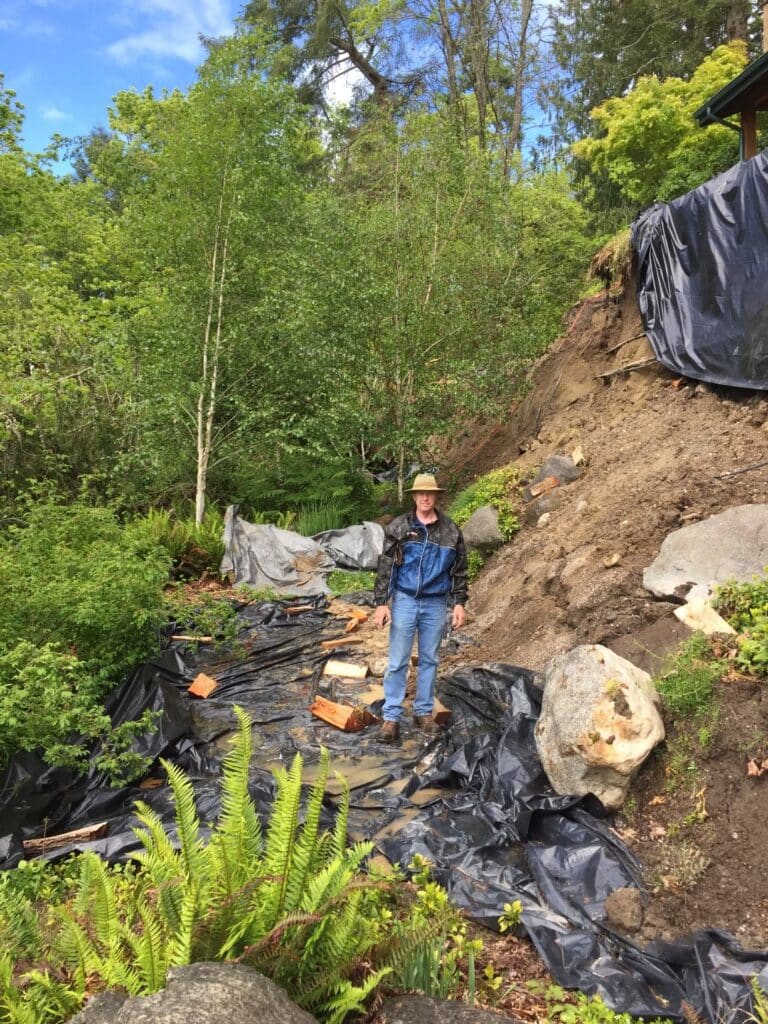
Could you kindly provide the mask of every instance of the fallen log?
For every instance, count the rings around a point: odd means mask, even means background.
[[[88,842],[102,837],[107,833],[108,822],[101,822],[96,824],[53,836],[46,836],[22,841],[22,846],[25,854],[32,856],[37,856],[45,853],[79,841]]]
[[[650,366],[658,362],[655,357],[651,357],[634,362],[604,373],[595,375],[595,379],[601,379],[606,380],[622,373],[627,373]]]

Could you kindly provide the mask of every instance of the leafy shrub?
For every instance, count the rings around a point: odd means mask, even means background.
[[[696,633],[683,644],[669,662],[668,666],[656,683],[657,688],[670,712],[678,718],[710,714],[715,684],[725,672],[726,665],[715,657],[710,640],[702,633]]]
[[[449,514],[459,526],[464,525],[476,510],[486,505],[491,505],[497,510],[499,519],[499,530],[505,542],[509,541],[519,529],[518,509],[519,505],[518,490],[519,473],[514,463],[492,471],[481,477],[458,495],[448,510]]]
[[[68,506],[52,501],[29,505],[24,527],[12,526],[0,539],[0,650],[9,651],[23,638],[36,646],[51,645],[52,649],[73,654],[105,688],[157,647],[157,628],[163,620],[162,588],[167,579],[169,561],[165,552],[121,527],[111,509],[90,507],[79,503]]]
[[[45,910],[33,907],[34,893],[4,902],[0,887],[0,920],[10,948],[26,949],[45,967],[15,974],[9,955],[0,966],[0,1014],[32,1024],[69,1015],[82,999],[86,988],[117,987],[134,996],[163,988],[169,967],[204,960],[231,960],[252,965],[283,986],[298,1003],[332,1024],[362,1009],[369,994],[388,973],[421,958],[447,920],[459,919],[441,887],[426,882],[409,902],[398,877],[389,880],[363,875],[361,868],[372,847],[370,843],[345,844],[350,795],[345,790],[333,829],[324,833],[319,826],[329,765],[327,751],[322,752],[319,774],[302,808],[301,757],[297,755],[290,769],[275,771],[277,792],[265,835],[248,790],[252,723],[239,708],[237,738],[223,765],[220,814],[207,839],[203,836],[190,782],[178,768],[165,763],[175,803],[177,847],[171,842],[154,810],[138,803],[142,852],[136,856],[141,865],[126,885],[125,875],[88,852],[81,857],[76,897],[52,908],[53,934]],[[22,1006],[27,1012],[10,1015],[9,1008]],[[68,1014],[61,1013],[60,1002],[67,1002]],[[64,990],[49,992],[54,983]]]
[[[164,549],[172,560],[175,575],[187,577],[200,576],[204,571],[217,572],[224,553],[223,531],[224,525],[223,517],[216,509],[209,507],[206,511],[201,524],[196,524],[193,517],[179,518],[171,511],[164,509],[152,509],[143,516],[133,520],[129,528],[132,533],[146,542]]]
[[[554,1024],[607,1024],[634,1024],[635,1019],[627,1013],[618,1013],[610,1009],[599,996],[589,996],[583,993],[568,993],[557,985],[551,985],[544,988],[543,994],[547,1005],[546,1019]],[[656,1018],[649,1024],[672,1024],[667,1018]],[[534,982],[527,987],[534,989],[540,987],[540,983]]]
[[[180,586],[172,586],[165,591],[165,602],[168,615],[176,624],[177,632],[199,636],[211,636],[215,642],[233,641],[240,629],[236,610],[227,598],[205,591],[186,591]]]
[[[27,505],[25,526],[13,526],[0,539],[0,764],[18,751],[41,748],[48,763],[79,767],[85,761],[89,744],[71,743],[73,735],[88,741],[111,733],[110,742],[100,751],[98,765],[122,778],[133,777],[145,763],[127,750],[132,737],[145,723],[127,723],[115,734],[101,704],[105,693],[123,674],[157,648],[157,629],[163,620],[162,587],[167,578],[168,558],[162,550],[124,531],[110,509],[45,501]]]
[[[768,572],[763,578],[755,577],[753,581],[741,583],[734,581],[729,581],[717,589],[715,603],[718,610],[740,634],[737,642],[738,648],[736,660],[737,665],[745,671],[761,675],[768,675]]]

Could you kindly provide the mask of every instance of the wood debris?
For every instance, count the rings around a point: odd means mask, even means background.
[[[199,673],[193,681],[188,690],[188,694],[202,698],[207,698],[217,688],[218,684],[216,680],[203,673]]]
[[[326,664],[323,671],[323,676],[335,676],[343,678],[362,679],[368,675],[368,664],[359,664],[351,662],[342,661],[337,659],[330,659]]]
[[[329,700],[321,696],[316,696],[309,710],[312,715],[327,723],[345,732],[355,732],[360,731],[370,724],[378,723],[378,719],[366,708],[362,706],[343,705]]]
[[[77,842],[88,842],[103,837],[107,832],[108,822],[101,822],[96,824],[53,836],[45,836],[22,841],[22,846],[25,854],[32,856],[38,856],[52,850]]]

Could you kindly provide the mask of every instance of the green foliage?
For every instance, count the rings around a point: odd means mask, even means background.
[[[768,1024],[768,997],[761,987],[757,976],[750,978],[750,983],[753,995],[754,1008],[752,1013],[747,1019],[755,1022],[755,1024]]]
[[[376,573],[372,571],[354,571],[334,570],[327,576],[327,582],[332,594],[337,597],[345,594],[365,590],[372,590],[375,582]]]
[[[176,847],[165,833],[159,817],[146,805],[138,803],[139,866],[128,875],[89,852],[78,858],[76,883],[70,866],[59,882],[50,885],[48,869],[35,869],[33,881],[13,879],[0,887],[0,932],[12,947],[47,965],[15,977],[10,959],[0,972],[0,1006],[23,1004],[29,989],[61,984],[41,1007],[31,1007],[27,1024],[62,1018],[57,1002],[66,998],[69,1013],[76,1009],[86,984],[120,988],[134,996],[162,988],[170,966],[205,960],[233,960],[254,965],[286,989],[297,1002],[328,1022],[339,1022],[351,1011],[361,1012],[370,993],[393,969],[388,961],[400,963],[432,941],[439,926],[459,921],[443,890],[429,881],[416,894],[412,907],[403,901],[400,885],[361,873],[371,843],[346,844],[349,791],[344,792],[334,828],[323,833],[320,822],[329,767],[327,751],[323,751],[315,783],[305,794],[301,786],[302,762],[298,754],[289,768],[276,770],[276,795],[268,828],[264,831],[248,791],[252,723],[240,708],[238,735],[223,765],[219,816],[207,839],[202,833],[190,781],[173,765],[165,764],[175,804]],[[450,939],[441,971],[446,978],[467,943],[458,930]],[[49,911],[37,901],[48,893]]]
[[[41,748],[49,763],[78,767],[84,762],[91,740],[113,731],[103,708],[102,697],[120,676],[157,647],[157,628],[163,620],[162,590],[169,564],[163,551],[138,540],[120,526],[111,510],[78,503],[68,506],[51,499],[27,503],[24,526],[13,525],[0,538],[0,763],[19,751]],[[127,749],[133,734],[144,726],[141,722],[120,727],[101,750],[99,766],[122,778],[135,775],[144,763]],[[85,742],[73,745],[71,737],[80,735]]]
[[[473,549],[468,552],[467,559],[467,570],[468,580],[470,583],[475,580],[485,563],[485,558],[478,549]]]
[[[448,511],[450,516],[460,525],[464,525],[476,510],[486,505],[491,505],[497,510],[499,517],[499,530],[507,543],[519,529],[518,509],[519,505],[519,473],[514,463],[492,471],[479,478],[455,498]]]
[[[682,719],[711,714],[716,682],[725,674],[726,665],[715,656],[710,639],[701,633],[696,633],[687,640],[670,660],[666,669],[656,683],[657,689],[663,698],[665,705],[676,718]]]
[[[761,578],[757,577],[751,582],[738,583],[732,580],[717,588],[715,605],[720,612],[738,632],[736,663],[742,670],[762,676],[768,676],[768,573]]]
[[[609,1009],[599,996],[589,996],[583,993],[568,993],[557,985],[543,987],[543,995],[547,1004],[547,1021],[562,1024],[634,1024],[634,1019],[629,1013],[618,1013]],[[671,1024],[670,1020],[663,1018],[656,1018],[649,1024]],[[535,990],[542,989],[541,983],[533,982],[527,986]]]
[[[223,515],[211,506],[207,506],[202,523],[196,524],[193,516],[181,518],[168,509],[151,509],[144,516],[135,518],[130,525],[130,532],[151,546],[163,548],[172,560],[175,575],[187,577],[198,576],[205,572],[217,572],[224,553],[223,533],[224,529]]]
[[[79,501],[69,506],[53,499],[29,503],[23,526],[11,526],[0,538],[0,650],[8,650],[22,638],[34,645],[74,653],[78,661],[105,687],[156,648],[156,629],[162,621],[162,588],[167,579],[168,559],[164,552],[133,536],[130,531],[123,529],[110,509],[94,507]]]
[[[304,504],[299,507],[292,527],[296,532],[305,537],[311,537],[318,533],[341,528],[345,525],[347,510],[339,500],[326,499]]]
[[[165,601],[168,617],[175,622],[177,632],[199,636],[210,636],[219,644],[233,641],[240,630],[237,613],[230,600],[220,595],[206,591],[187,591],[180,584],[165,590]],[[266,599],[260,594],[259,599]]]
[[[522,911],[522,904],[520,900],[516,900],[511,903],[504,904],[502,915],[498,918],[499,929],[502,933],[506,931],[515,929],[520,922]]]
[[[729,167],[738,160],[738,146],[735,133],[720,125],[700,129],[692,116],[694,111],[723,86],[739,74],[746,64],[746,49],[743,43],[735,42],[719,47],[704,59],[688,81],[672,77],[661,80],[653,75],[641,77],[627,94],[609,99],[590,113],[600,130],[599,136],[581,140],[573,145],[574,154],[588,165],[593,175],[605,174],[629,201],[644,204],[674,198]]]

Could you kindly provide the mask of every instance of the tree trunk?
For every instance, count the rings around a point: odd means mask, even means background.
[[[520,150],[522,145],[522,128],[524,107],[523,102],[524,94],[527,48],[527,36],[533,9],[533,0],[522,0],[521,11],[520,36],[518,58],[515,71],[513,114],[510,136],[510,145],[512,150]]]
[[[726,17],[726,33],[729,41],[740,40],[746,42],[748,41],[748,21],[750,5],[748,0],[729,0]]]

